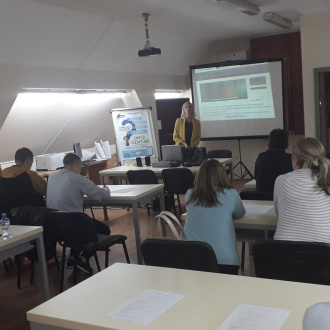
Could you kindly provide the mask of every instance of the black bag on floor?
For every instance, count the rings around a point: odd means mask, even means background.
[[[169,211],[169,210],[173,209],[174,205],[174,195],[169,191],[165,188],[164,189],[164,196],[165,210]],[[156,212],[159,212],[160,210],[160,201],[158,196],[155,196],[152,202],[152,210]]]
[[[191,148],[182,148],[182,165],[188,167],[193,166],[197,166],[201,165],[204,160],[207,159],[206,148],[204,147],[193,147]]]

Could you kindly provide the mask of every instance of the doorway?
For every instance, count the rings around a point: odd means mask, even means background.
[[[318,68],[314,69],[315,100],[315,114],[316,134],[316,138],[321,141],[325,148],[327,154],[330,152],[330,67],[323,68]]]

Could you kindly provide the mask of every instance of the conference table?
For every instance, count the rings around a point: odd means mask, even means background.
[[[244,184],[244,189],[247,190],[255,190],[256,188],[256,180],[254,179],[250,181],[248,181],[248,182]]]
[[[9,230],[12,235],[12,237],[4,239],[5,238],[0,237],[0,261],[5,260],[21,253],[28,251],[32,249],[31,242],[36,239],[38,258],[39,262],[37,263],[39,268],[42,281],[42,287],[45,300],[47,300],[50,298],[49,287],[45,254],[44,250],[43,233],[43,226],[31,226],[11,225]]]
[[[158,179],[162,179],[162,171],[166,168],[147,166],[138,167],[136,166],[121,166],[113,168],[104,170],[103,170],[99,172],[100,178],[101,183],[104,184],[105,180],[106,177],[110,177],[117,178],[122,180],[126,180],[127,178],[127,171],[132,170],[136,171],[148,169],[152,170],[156,175]],[[233,177],[232,158],[218,158],[217,160],[224,166],[229,166],[230,174],[230,181],[233,182]],[[191,170],[194,175],[198,172],[200,166],[193,166],[189,167],[186,167]],[[182,168],[182,166],[178,167],[175,168]]]
[[[247,329],[247,323],[258,320],[253,313],[263,307],[288,311],[281,329],[285,330],[302,329],[302,322],[305,311],[309,306],[319,302],[329,301],[330,293],[330,286],[265,279],[260,278],[157,267],[117,263],[89,278],[59,295],[27,312],[27,319],[32,330],[61,329],[86,329],[157,330],[180,330],[184,329],[195,330],[216,330],[240,304],[247,304],[251,307],[251,314],[239,315],[242,323],[240,329]],[[157,289],[163,295],[180,295],[179,300],[157,316],[148,324],[143,324],[137,321],[129,321],[125,319],[131,317],[128,308],[122,310],[123,319],[118,318],[117,308],[135,298],[142,293],[147,297]],[[145,312],[140,305],[130,303],[131,311]],[[151,302],[145,298],[144,302],[149,306]],[[275,327],[268,326],[261,329],[270,329]],[[267,322],[275,323],[277,318]]]
[[[84,196],[84,208],[88,207],[103,206],[101,207],[114,206],[121,206],[128,207],[132,208],[133,212],[133,221],[134,225],[137,255],[138,264],[142,264],[143,262],[141,251],[141,246],[140,229],[138,209],[140,205],[142,205],[151,202],[153,197],[157,194],[159,195],[160,205],[160,210],[165,210],[164,199],[164,195],[163,191],[164,185],[162,184],[148,184],[144,185],[108,185],[110,192],[110,198],[99,202]]]

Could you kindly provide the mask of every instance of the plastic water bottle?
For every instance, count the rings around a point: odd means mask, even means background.
[[[12,236],[9,231],[10,223],[10,221],[5,212],[4,214],[3,212],[1,222],[2,231],[2,235],[3,239],[6,239]]]

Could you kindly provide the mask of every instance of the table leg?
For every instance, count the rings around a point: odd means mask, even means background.
[[[233,171],[232,160],[229,165],[230,175],[230,182],[233,183]]]
[[[38,259],[40,278],[42,279],[43,283],[43,288],[45,299],[46,300],[50,299],[49,286],[48,280],[47,267],[45,255],[43,238],[43,234],[41,232],[37,237],[36,241],[37,245]]]
[[[162,189],[159,193],[160,209],[160,211],[164,211],[165,209],[164,194],[164,190]],[[161,223],[162,233],[163,237],[167,237],[167,234],[166,225],[165,221],[161,221]]]
[[[133,218],[135,233],[136,244],[137,254],[137,258],[138,264],[143,264],[142,258],[141,247],[140,227],[139,223],[138,208],[138,202],[134,202],[132,205],[133,213]]]

